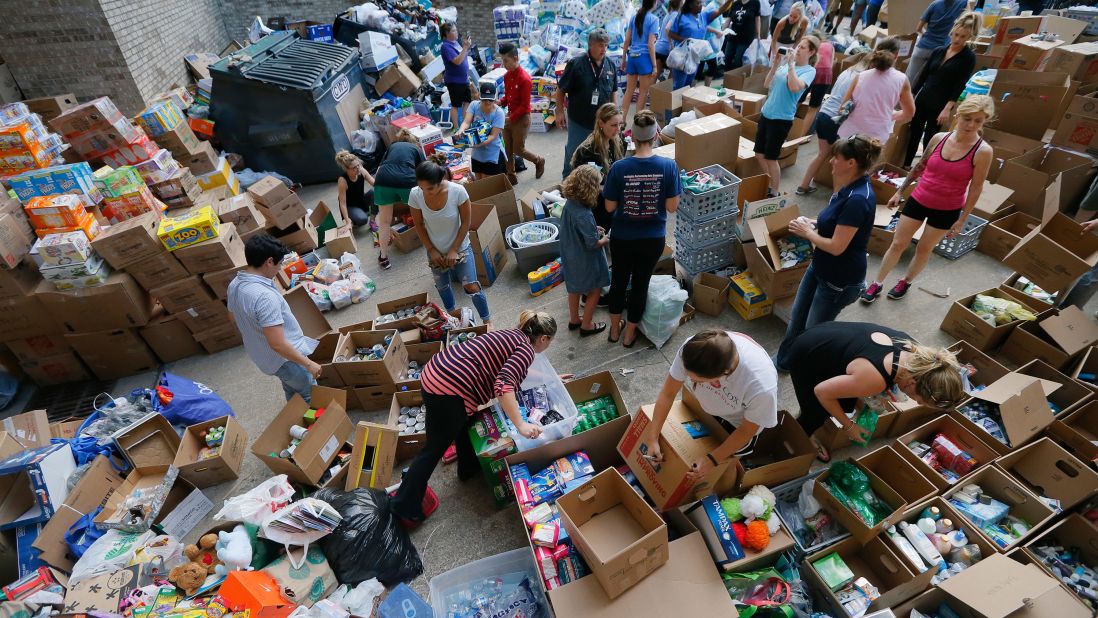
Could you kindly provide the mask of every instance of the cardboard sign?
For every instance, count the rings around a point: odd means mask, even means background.
[[[139,566],[134,566],[98,575],[69,585],[65,594],[62,612],[66,614],[79,614],[91,612],[118,613],[119,604],[137,585]]]

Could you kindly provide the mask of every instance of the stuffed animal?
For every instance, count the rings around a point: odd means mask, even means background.
[[[217,575],[224,575],[233,570],[247,570],[252,560],[252,548],[250,538],[244,526],[236,525],[231,532],[219,531],[216,546],[216,555],[220,562],[216,569]]]
[[[221,563],[216,554],[215,547],[218,540],[218,536],[214,534],[206,534],[200,538],[197,545],[187,545],[184,549],[183,553],[188,560],[201,566],[207,574],[211,574],[215,572],[217,564]]]
[[[186,596],[190,596],[199,590],[207,576],[206,570],[200,563],[191,561],[175,567],[170,571],[168,579],[174,584],[185,592]]]

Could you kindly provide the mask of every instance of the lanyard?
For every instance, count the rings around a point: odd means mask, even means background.
[[[601,78],[601,75],[604,69],[605,63],[605,58],[597,71],[595,65],[591,58],[589,54],[587,58],[588,59],[593,75],[596,88],[597,90],[598,83]]]

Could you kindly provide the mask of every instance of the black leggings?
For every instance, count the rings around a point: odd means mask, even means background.
[[[917,107],[915,114],[909,124],[910,132],[904,162],[904,167],[911,166],[921,140],[924,149],[933,137],[940,129],[937,118],[942,108],[925,110]]]
[[[429,479],[450,444],[455,442],[458,455],[458,478],[468,478],[477,472],[478,462],[468,434],[473,418],[467,414],[462,397],[450,395],[438,395],[423,391],[422,395],[426,411],[426,444],[413,461],[399,488],[391,506],[394,513],[403,518],[419,522],[424,519],[422,504],[428,485]]]
[[[611,281],[609,296],[609,314],[620,315],[626,306],[626,289],[632,279],[632,285],[628,293],[628,321],[635,324],[640,322],[646,307],[648,288],[655,267],[661,256],[665,246],[664,237],[637,239],[616,239],[611,235],[610,246],[612,260]]]

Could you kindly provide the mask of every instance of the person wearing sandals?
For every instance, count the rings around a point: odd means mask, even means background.
[[[388,149],[379,166],[375,180],[375,202],[378,208],[379,248],[378,262],[382,269],[387,270],[392,267],[387,254],[391,239],[391,226],[395,204],[408,204],[410,192],[416,185],[416,167],[424,161],[424,156],[413,135],[404,128],[397,133],[396,139]]]
[[[954,132],[935,135],[918,163],[889,201],[887,206],[892,209],[904,204],[892,242],[882,259],[877,276],[861,296],[861,302],[868,304],[874,302],[883,290],[883,282],[910,246],[915,233],[926,223],[926,228],[916,247],[916,252],[905,274],[886,295],[894,300],[903,298],[914,280],[928,263],[932,251],[944,237],[954,237],[963,231],[966,220],[978,201],[993,160],[993,147],[981,139],[981,128],[994,117],[994,100],[986,95],[970,95],[958,107]],[[918,184],[909,198],[902,197],[909,185],[918,179]]]
[[[813,434],[831,418],[837,421],[851,440],[863,444],[869,437],[868,432],[849,418],[858,398],[874,396],[896,387],[920,405],[947,410],[966,397],[960,375],[961,367],[952,353],[944,349],[916,344],[906,333],[873,323],[829,322],[805,330],[792,345],[790,351],[790,375],[800,408],[799,423],[811,437],[821,461],[830,461],[830,455]]]
[[[607,325],[603,322],[592,322],[602,289],[611,282],[604,248],[609,242],[609,238],[602,229],[597,226],[592,210],[597,203],[601,187],[601,172],[592,165],[582,165],[574,168],[561,185],[561,193],[567,199],[560,221],[560,245],[565,286],[567,290],[570,315],[568,327],[570,331],[579,330],[581,336],[585,337],[604,331]],[[582,318],[580,314],[580,299],[585,295]]]
[[[609,299],[610,325],[608,341],[615,344],[620,340],[625,347],[632,347],[639,336],[637,328],[645,311],[650,280],[654,269],[665,247],[667,213],[677,211],[681,186],[678,165],[674,160],[655,155],[653,145],[658,133],[657,116],[646,108],[634,116],[632,137],[636,147],[635,154],[613,164],[604,184],[605,209],[613,215],[614,221],[610,239],[610,247],[613,266]],[[626,304],[626,291],[632,282],[628,294],[628,323],[623,327],[621,316]]]
[[[716,466],[733,457],[742,457],[753,452],[759,435],[763,430],[777,425],[778,375],[765,349],[746,335],[730,331],[711,329],[697,333],[679,348],[654,406],[653,419],[643,438],[649,459],[656,463],[663,461],[658,437],[676,397],[684,386],[691,391],[703,409],[730,434],[721,445],[692,463],[691,474],[698,478],[704,477]]]
[[[357,227],[369,224],[373,214],[367,203],[365,184],[375,185],[375,180],[364,168],[360,159],[349,151],[342,150],[336,153],[335,160],[343,171],[337,181],[337,198],[343,225],[350,223]]]

